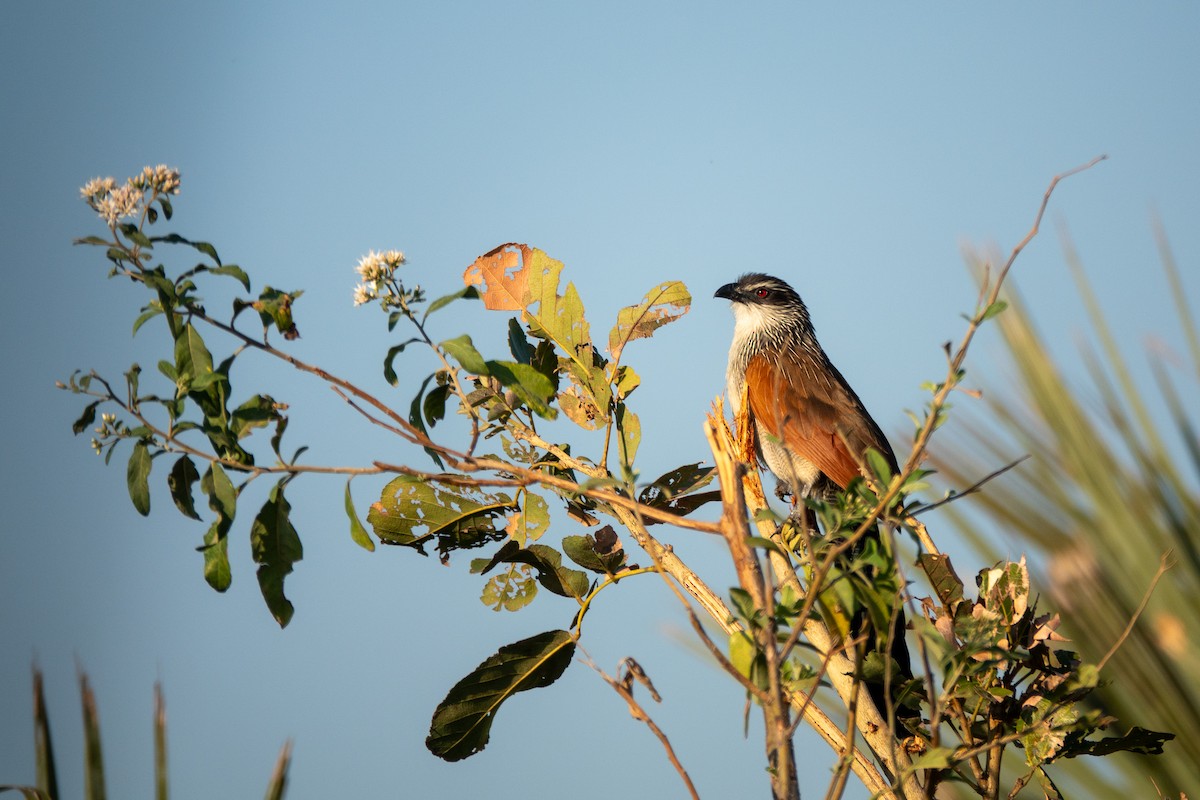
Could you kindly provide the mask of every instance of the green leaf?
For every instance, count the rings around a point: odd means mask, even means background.
[[[204,568],[203,573],[206,581],[215,591],[222,592],[227,590],[231,584],[231,568],[228,556],[228,526],[219,520],[213,522],[206,533],[203,546],[199,549],[204,553]]]
[[[281,452],[282,440],[288,426],[289,418],[285,416],[279,415],[275,420],[275,431],[272,436],[270,442],[273,451],[280,461],[285,461]],[[295,460],[305,448],[300,448],[293,459]]]
[[[207,271],[213,274],[230,276],[239,281],[247,292],[251,291],[251,284],[248,276],[243,269],[236,265],[232,264],[207,268]]]
[[[132,242],[143,249],[152,250],[153,246],[151,240],[147,237],[132,224],[122,225],[123,232]]]
[[[754,622],[759,616],[759,612],[756,610],[752,596],[746,590],[736,587],[730,587],[730,598],[735,610],[742,619],[748,622]]]
[[[149,477],[152,461],[147,444],[144,440],[139,440],[134,446],[127,467],[127,482],[130,497],[136,510],[143,516],[147,516],[150,511]]]
[[[505,494],[489,495],[466,488],[444,489],[412,476],[401,476],[394,479],[384,488],[380,501],[371,506],[367,518],[377,538],[386,543],[418,547],[434,536],[444,541],[438,543],[451,548],[478,544],[490,534],[497,534],[492,520],[516,509],[512,500]]]
[[[141,369],[140,365],[134,363],[128,371],[124,373],[127,384],[128,394],[135,406],[139,401],[139,384]]]
[[[696,463],[684,465],[662,475],[643,488],[638,497],[638,502],[685,516],[706,504],[720,499],[720,491],[700,492],[696,491],[710,484],[716,474],[715,468]],[[646,524],[658,524],[657,521],[647,519]]]
[[[194,326],[189,322],[184,327],[175,341],[174,353],[175,357],[176,381],[181,394],[190,390],[191,386],[200,376],[211,375],[213,371],[212,358],[201,336]]]
[[[283,592],[285,577],[292,572],[294,563],[303,558],[303,549],[298,535],[290,520],[291,507],[283,493],[286,478],[273,486],[267,500],[251,525],[250,536],[251,548],[254,561],[260,565],[256,575],[265,601],[273,616],[281,627],[286,627],[293,615],[293,606]]]
[[[434,427],[438,421],[444,419],[446,402],[452,391],[452,386],[448,384],[441,384],[430,390],[425,396],[422,406],[424,416],[430,428]]]
[[[219,266],[221,263],[216,250],[212,245],[206,242],[194,241],[190,240],[176,233],[173,233],[162,236],[150,237],[150,241],[177,244],[185,244],[211,257]],[[164,203],[163,207],[168,220],[172,214],[166,212],[169,204]]]
[[[747,546],[753,549],[761,549],[782,555],[786,555],[784,549],[777,543],[771,539],[757,536],[750,536],[745,539]]]
[[[963,600],[963,583],[956,573],[950,561],[949,556],[940,555],[920,554],[918,562],[928,578],[935,593],[944,606],[951,609],[959,602]]]
[[[376,546],[364,527],[357,514],[354,506],[350,487],[353,476],[346,483],[344,504],[346,513],[350,522],[350,532],[352,540],[365,550],[374,551]]]
[[[175,504],[182,514],[192,519],[201,520],[195,509],[191,486],[201,479],[198,471],[189,456],[183,454],[174,464],[168,476],[168,486]]]
[[[480,295],[475,286],[466,286],[461,289],[453,293],[438,298],[430,303],[425,312],[422,319],[422,324],[427,319],[429,315],[442,308],[459,299],[479,299]]]
[[[530,344],[517,318],[510,318],[508,322],[508,339],[510,352],[517,362],[523,364],[531,364],[535,350]]]
[[[559,386],[559,374],[560,362],[555,352],[553,343],[546,341],[541,341],[535,346],[530,363],[539,373],[545,375],[557,393]]]
[[[489,375],[487,366],[483,358],[475,348],[469,335],[463,335],[454,339],[443,341],[438,346],[452,357],[470,374],[484,376]]]
[[[220,464],[214,462],[210,464],[201,482],[201,488],[209,497],[209,507],[220,517],[232,522],[236,513],[237,491]]]
[[[630,341],[651,336],[659,328],[679,318],[689,310],[692,297],[681,281],[670,281],[661,284],[650,291],[639,304],[622,308],[618,313],[617,322],[609,336],[609,350],[613,360],[619,360],[624,347]]]
[[[565,536],[562,541],[563,551],[572,561],[583,568],[602,574],[615,575],[625,567],[626,555],[618,536],[611,525],[606,525],[595,533],[582,536]]]
[[[502,647],[452,688],[435,711],[426,745],[433,754],[448,761],[458,761],[481,751],[488,742],[491,725],[501,705],[517,692],[548,686],[557,680],[569,665],[576,645],[567,631],[551,631]]]
[[[194,379],[188,388],[189,392],[204,392],[215,384],[222,383],[228,384],[228,380],[226,376],[217,372],[210,372],[201,375]]]
[[[996,300],[987,307],[980,318],[980,321],[984,321],[994,317],[1006,310],[1008,306],[1008,302],[1004,300]]]
[[[517,362],[499,361],[487,361],[485,365],[486,373],[500,381],[503,386],[512,390],[519,399],[541,417],[548,419],[555,419],[558,412],[547,404],[554,395],[554,387],[549,378],[532,366]]]
[[[880,484],[885,487],[889,484],[892,478],[892,471],[887,459],[884,455],[874,448],[868,448],[865,452],[866,461],[873,475]]]
[[[1084,739],[1067,746],[1062,755],[1069,757],[1081,755],[1104,756],[1119,752],[1131,752],[1149,755],[1161,755],[1164,743],[1177,737],[1172,733],[1151,731],[1138,727],[1134,727],[1124,735],[1093,740]]]
[[[201,481],[201,489],[208,497],[208,505],[217,516],[204,537],[204,544],[199,548],[204,554],[204,578],[215,591],[225,592],[231,584],[231,569],[228,557],[228,535],[236,513],[237,491],[221,466],[215,462],[210,464]]]
[[[92,235],[73,239],[72,244],[75,245],[85,245],[108,246],[112,244],[111,240],[108,240],[98,236]]]
[[[75,435],[79,434],[90,427],[94,422],[96,418],[96,410],[101,401],[97,400],[88,404],[84,409],[80,416],[72,425],[72,430]]]
[[[955,749],[946,747],[931,747],[912,762],[912,769],[946,769],[952,766]]]
[[[408,421],[423,434],[428,437],[428,433],[423,414],[423,399],[426,388],[430,382],[436,377],[437,373],[433,373],[425,378],[410,405]],[[444,465],[438,452],[432,448],[425,445],[424,449],[438,467],[444,469]]]
[[[142,313],[136,318],[132,328],[132,335],[136,335],[140,328],[149,320],[163,313],[162,306],[153,303],[143,309]]]
[[[486,561],[479,559],[472,563],[472,571],[485,574],[499,563],[518,563],[530,565],[537,570],[539,583],[548,590],[563,597],[579,599],[586,595],[590,583],[586,574],[577,570],[562,566],[561,554],[553,548],[545,545],[535,544],[523,549],[516,541],[510,540],[493,555],[492,559]]]
[[[285,292],[281,291],[265,285],[258,299],[250,305],[258,312],[265,330],[273,323],[286,340],[292,340],[298,338],[299,334],[294,322],[292,308],[295,300],[304,293],[300,290]]]
[[[404,351],[407,345],[421,341],[415,337],[393,346],[388,350],[384,362],[384,376],[390,385],[394,386],[398,385],[398,376],[393,366],[394,358]]]
[[[265,427],[280,418],[279,405],[269,395],[255,395],[232,412],[229,427],[230,431],[239,439],[249,435],[253,429]]]
[[[766,672],[765,658],[749,635],[740,631],[730,635],[729,658],[732,665],[745,677],[761,689],[767,689],[768,679]]]

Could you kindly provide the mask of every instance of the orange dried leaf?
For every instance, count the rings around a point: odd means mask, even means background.
[[[521,310],[529,303],[529,273],[525,266],[531,261],[533,249],[524,244],[506,243],[479,257],[464,273],[463,279],[466,285],[476,285],[480,287],[481,296],[488,310]]]

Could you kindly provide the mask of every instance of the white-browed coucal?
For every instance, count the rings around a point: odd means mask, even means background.
[[[759,455],[784,488],[802,504],[805,497],[824,497],[862,475],[868,449],[875,449],[886,461],[894,475],[899,467],[889,442],[849,384],[832,363],[817,340],[807,308],[795,290],[779,278],[751,272],[717,290],[715,297],[730,300],[736,323],[727,366],[727,392],[735,410],[743,392]],[[910,659],[904,639],[904,615],[899,609],[892,635],[891,655],[902,673],[893,677],[893,685],[912,677]],[[885,713],[881,687],[867,685],[881,713]],[[861,635],[866,621],[860,613],[855,623]],[[899,709],[899,716],[911,715]]]

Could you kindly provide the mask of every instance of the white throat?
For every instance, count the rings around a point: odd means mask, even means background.
[[[726,376],[729,405],[730,409],[736,412],[744,383],[744,374],[750,359],[760,348],[761,336],[780,322],[778,311],[766,306],[736,302],[731,304],[735,322],[733,337],[730,348]]]

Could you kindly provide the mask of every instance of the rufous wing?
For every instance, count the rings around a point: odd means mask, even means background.
[[[817,362],[805,354],[797,359],[775,359],[760,355],[751,359],[745,373],[747,402],[756,422],[794,454],[816,465],[821,472],[844,490],[853,478],[861,475],[859,465],[867,448],[874,447],[894,461],[890,449],[858,399],[831,365]],[[856,456],[847,446],[847,442],[858,451]]]

